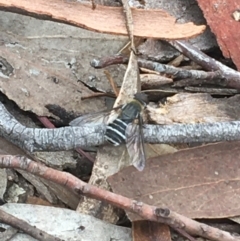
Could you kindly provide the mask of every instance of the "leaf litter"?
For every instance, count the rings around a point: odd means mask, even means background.
[[[147,166],[143,173],[135,172],[132,167],[125,168],[108,179],[115,192],[158,206],[167,206],[173,210],[192,218],[216,218],[231,217],[239,214],[239,206],[237,201],[238,181],[238,150],[239,141],[229,143],[221,143],[193,148],[162,156],[160,145],[156,145],[150,149],[154,152],[149,156],[156,156],[149,159]],[[114,54],[127,38],[116,38],[116,45],[106,50],[105,46],[99,49],[92,49],[95,54],[81,53],[81,57],[74,59],[75,54],[66,56],[60,49],[55,50],[55,46],[64,46],[66,53],[72,44],[60,42],[54,42],[52,50],[47,48],[48,38],[43,37],[44,41],[39,40],[38,32],[35,36],[20,37],[15,34],[5,32],[4,37],[6,42],[13,42],[13,38],[22,44],[15,44],[14,49],[2,45],[2,52],[4,56],[15,68],[14,76],[2,79],[3,92],[17,103],[23,110],[30,110],[39,115],[52,115],[46,107],[49,103],[61,106],[67,110],[79,113],[92,112],[104,108],[103,100],[93,100],[81,101],[81,97],[93,94],[84,84],[92,80],[100,80],[104,79],[102,71],[96,71],[90,68],[86,59],[90,60],[95,55],[103,56],[109,53],[110,49]],[[233,120],[238,119],[239,113],[237,104],[239,96],[232,97],[228,99],[217,99],[205,94],[178,94],[173,97],[169,97],[166,103],[159,106],[152,118],[156,123],[163,124],[157,118],[161,115],[170,122],[189,123]],[[114,150],[116,165],[119,160],[118,150],[107,147],[102,148],[103,159],[109,154],[109,160],[113,157],[110,152]],[[85,38],[105,39],[107,35],[93,34],[83,30],[83,43]],[[103,162],[99,165],[101,169],[110,169],[110,173],[114,173],[110,163]],[[176,152],[175,148],[163,145],[163,153]],[[115,73],[113,77],[123,76],[124,67]],[[134,215],[129,214],[130,220],[139,220]],[[27,46],[31,54],[21,50]],[[44,61],[54,66],[50,68],[45,65]],[[61,30],[55,36],[62,38]],[[16,79],[20,83],[22,87],[18,89]],[[44,94],[38,91],[37,87],[44,90]],[[36,42],[39,46],[29,47]],[[80,49],[70,49],[75,53]],[[106,85],[102,88],[106,90],[110,85]],[[100,180],[107,177],[99,175]],[[101,159],[101,150],[97,157]],[[12,15],[16,18],[22,18],[17,15]],[[51,42],[55,38],[52,33]],[[56,63],[59,58],[61,63]],[[20,63],[16,59],[22,59]],[[54,94],[52,89],[57,90]],[[101,46],[102,42],[96,45]],[[122,159],[126,159],[123,154]],[[44,83],[45,79],[49,82]],[[143,232],[142,236],[147,235]],[[71,68],[66,67],[68,64]]]

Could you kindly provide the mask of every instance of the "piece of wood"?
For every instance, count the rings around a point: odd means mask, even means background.
[[[239,59],[240,52],[240,48],[239,33],[240,23],[236,17],[237,13],[239,10],[239,0],[230,0],[226,1],[212,0],[198,0],[198,3],[203,12],[208,24],[210,27],[212,32],[216,35],[217,41],[223,53],[226,58],[231,58],[235,64],[239,71],[240,69],[240,57]]]
[[[30,1],[26,0],[0,0],[0,10],[9,11],[33,16],[39,18],[61,22],[73,25],[90,30],[106,33],[121,35],[127,35],[127,31],[122,7],[109,7],[97,5],[96,9],[94,11],[91,4],[82,4],[75,2],[56,0],[47,1],[43,0]],[[191,22],[183,24],[177,24],[176,19],[167,13],[161,10],[151,10],[137,9],[133,8],[132,10],[134,25],[134,35],[137,36],[146,38],[147,37],[160,39],[184,39],[197,36],[205,30],[205,25],[196,26]]]

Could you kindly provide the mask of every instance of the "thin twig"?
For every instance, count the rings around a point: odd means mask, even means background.
[[[134,26],[132,14],[131,9],[129,5],[128,0],[122,0],[123,8],[125,13],[126,19],[125,17],[126,21],[126,26],[128,33],[129,38],[131,43],[131,48],[134,53],[136,53],[136,50],[134,40],[134,36],[133,32],[134,30]]]
[[[116,98],[119,94],[119,89],[118,89],[116,84],[113,79],[110,73],[108,72],[110,71],[104,70],[104,74],[105,74],[114,92],[116,96]]]
[[[179,87],[196,86],[200,86],[206,84],[211,84],[216,86],[217,85],[224,87],[226,86],[226,82],[225,84],[224,80],[218,79],[212,79],[214,80],[207,79],[209,80],[201,79],[194,79],[194,83],[192,79],[193,78],[185,78],[187,79],[182,79],[174,82],[172,86],[173,87]]]
[[[38,120],[44,125],[44,127],[50,128],[51,129],[56,127],[54,125],[47,117],[43,116],[37,116]]]
[[[98,69],[100,69],[109,66],[119,64],[127,64],[129,59],[128,57],[121,55],[113,55],[111,56],[107,56],[100,59],[95,59],[91,60],[90,65],[95,68]]]
[[[143,59],[138,58],[138,63],[139,67],[148,69],[154,71],[158,73],[170,75],[178,79],[190,79],[192,80],[192,84],[195,84],[195,81],[204,80],[205,83],[210,83],[212,84],[215,80],[215,84],[219,84],[224,86],[228,85],[225,82],[225,78],[222,76],[221,71],[212,71],[208,72],[201,70],[190,70],[182,68],[151,61]],[[104,57],[98,60],[99,59],[94,59],[91,61],[92,65],[92,67],[97,68],[101,68],[106,67],[110,65],[117,64],[124,64],[127,62],[128,58],[121,56],[107,56],[109,57]],[[113,59],[116,58],[115,60]]]
[[[150,61],[142,59],[138,59],[138,63],[140,67],[148,68],[149,69],[162,73],[166,74],[171,75],[175,78],[182,79],[191,78],[194,85],[194,79],[198,80],[199,79],[209,80],[218,79],[222,79],[221,73],[216,71],[214,72],[209,72],[198,70],[188,70],[176,67],[169,65],[161,64],[157,62]]]
[[[88,96],[81,97],[81,100],[92,99],[90,98],[101,97],[106,96],[110,97],[115,98],[115,95],[114,95],[110,93],[104,93],[96,92],[98,93],[94,93]]]
[[[79,195],[83,195],[106,202],[115,206],[137,214],[146,220],[155,221],[167,224],[175,229],[180,229],[184,230],[188,233],[204,237],[216,241],[240,241],[239,237],[234,236],[229,233],[193,220],[177,213],[166,208],[161,208],[153,206],[134,200],[128,198],[99,188],[86,183],[78,179],[73,175],[46,167],[27,158],[22,156],[0,155],[0,168],[16,168],[21,169],[64,186],[67,187]]]
[[[225,95],[223,96],[230,95],[239,94],[240,92],[240,90],[236,89],[222,88],[216,88],[204,87],[188,86],[186,87],[184,87],[184,89],[191,92],[204,93],[208,93],[212,95]]]
[[[179,51],[192,60],[201,66],[205,69],[211,71],[219,71],[222,76],[225,80],[228,87],[232,87],[235,88],[240,89],[240,72],[237,71],[228,67],[216,60],[210,57],[186,41],[176,40],[172,41],[168,42]]]

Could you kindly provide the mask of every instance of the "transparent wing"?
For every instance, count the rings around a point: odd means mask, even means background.
[[[78,117],[70,122],[69,125],[72,126],[79,126],[89,124],[99,124],[106,123],[110,112],[106,113],[102,112],[100,113],[96,113],[88,114]]]
[[[126,144],[127,148],[132,164],[140,171],[142,171],[144,169],[146,160],[145,153],[143,137],[142,128],[142,119],[140,115],[139,118],[139,125],[133,124],[127,126],[126,133]]]
[[[118,114],[117,110],[118,110],[123,106],[119,106],[110,111],[104,111],[92,113],[80,116],[73,120],[68,124],[71,126],[89,125],[98,124],[107,124],[109,121],[109,117],[111,117],[111,119],[117,118]]]

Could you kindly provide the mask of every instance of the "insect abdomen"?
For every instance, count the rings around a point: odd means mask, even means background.
[[[118,118],[111,123],[107,126],[105,136],[106,140],[115,146],[117,146],[124,142],[125,142],[126,138],[125,131],[126,133],[126,128],[128,124],[126,123],[122,120]]]

